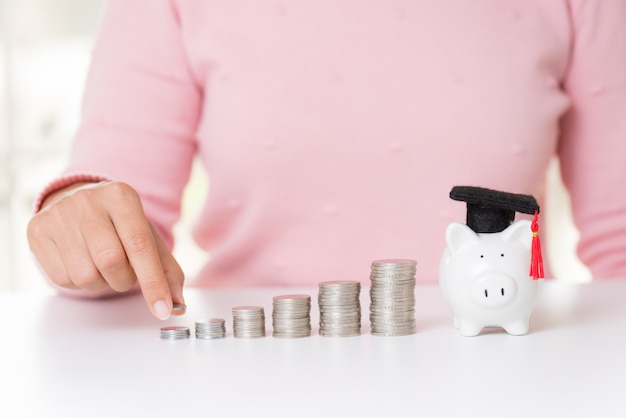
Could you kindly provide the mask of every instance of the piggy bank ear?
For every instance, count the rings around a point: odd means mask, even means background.
[[[509,241],[516,241],[522,244],[525,248],[530,249],[532,244],[531,220],[519,220],[510,225],[508,228],[501,232],[503,239]]]
[[[478,240],[478,235],[469,227],[465,224],[455,222],[448,225],[446,232],[446,242],[448,247],[452,254],[456,253],[462,246],[473,243]]]

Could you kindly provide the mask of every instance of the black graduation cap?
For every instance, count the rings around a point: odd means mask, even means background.
[[[450,192],[450,198],[459,201],[466,201],[467,207],[466,224],[477,233],[492,233],[501,232],[513,223],[516,212],[527,214],[532,214],[539,213],[539,206],[535,198],[531,195],[508,193],[480,187],[464,186],[454,186]]]

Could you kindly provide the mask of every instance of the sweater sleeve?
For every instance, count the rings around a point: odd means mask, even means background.
[[[626,277],[626,52],[626,0],[571,0],[570,5],[573,38],[570,67],[564,81],[564,87],[572,101],[570,110],[563,120],[563,133],[559,146],[563,180],[570,193],[574,220],[580,232],[578,251],[581,261],[587,265],[595,278]]]
[[[194,80],[187,59],[175,5],[169,0],[111,0],[108,4],[94,48],[84,96],[81,121],[72,150],[65,176],[98,172],[98,177],[126,182],[137,190],[141,197],[144,210],[169,247],[173,247],[172,227],[180,215],[180,201],[184,187],[187,182],[196,148],[195,132],[199,116],[202,90]]]

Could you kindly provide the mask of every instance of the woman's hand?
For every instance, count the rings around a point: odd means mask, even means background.
[[[138,284],[153,315],[162,320],[167,319],[172,312],[173,302],[184,303],[182,293],[184,275],[179,265],[145,216],[138,194],[131,186],[120,182],[74,184],[47,197],[40,210],[29,222],[27,234],[30,247],[45,272],[54,283],[64,288],[100,291],[110,288],[118,292],[128,291]]]

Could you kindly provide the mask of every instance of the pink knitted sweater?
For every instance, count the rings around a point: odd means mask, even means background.
[[[367,281],[371,260],[383,258],[411,258],[418,261],[417,280],[435,282],[447,223],[465,220],[465,206],[447,197],[453,185],[474,185],[533,195],[543,202],[544,173],[552,157],[560,157],[564,181],[571,194],[575,221],[581,232],[579,255],[596,277],[626,276],[626,2],[622,0],[505,0],[495,1],[315,0],[287,1],[265,0],[113,0],[109,4],[95,48],[84,103],[84,113],[66,175],[52,184],[45,192],[86,176],[126,181],[139,191],[147,214],[171,247],[171,228],[179,217],[181,196],[194,156],[199,155],[208,173],[210,188],[203,211],[192,234],[211,256],[201,274],[189,282],[200,286],[314,284],[324,280],[347,279]]]

